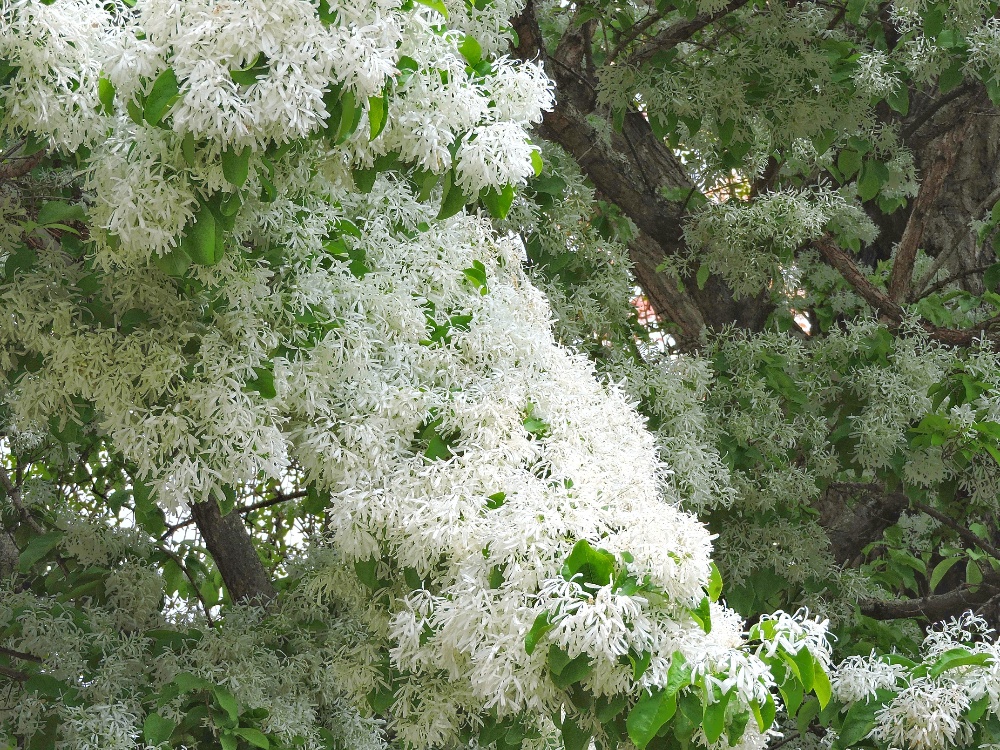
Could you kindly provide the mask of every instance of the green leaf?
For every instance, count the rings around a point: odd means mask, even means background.
[[[862,159],[862,155],[859,151],[848,148],[841,151],[838,156],[837,163],[838,168],[842,174],[844,181],[848,179],[861,169]]]
[[[832,687],[828,675],[818,660],[814,663],[813,680],[813,692],[818,700],[820,708],[824,708],[828,705],[832,695]]]
[[[887,181],[889,177],[889,171],[885,164],[878,161],[870,160],[865,160],[862,166],[857,185],[859,198],[864,202],[873,198]]]
[[[27,694],[36,693],[43,696],[58,699],[62,698],[66,694],[70,692],[71,688],[64,682],[48,674],[33,674],[24,684],[24,689]]]
[[[585,652],[572,659],[568,659],[568,655],[560,648],[554,644],[550,646],[548,662],[550,669],[550,676],[552,680],[558,687],[565,689],[582,680],[592,671],[593,666],[590,658]]]
[[[725,726],[725,720],[726,708],[733,693],[732,689],[724,695],[721,699],[706,705],[705,708],[703,722],[703,729],[709,744],[714,743],[722,736]]]
[[[218,242],[216,222],[216,218],[208,206],[203,204],[200,208],[187,228],[180,247],[190,258],[193,262],[203,265],[212,265],[218,262],[222,257],[224,245]]]
[[[230,149],[223,150],[221,157],[224,177],[227,181],[237,187],[242,186],[247,180],[249,173],[249,163],[251,151],[248,147],[237,150]]]
[[[534,171],[536,177],[541,176],[544,164],[541,154],[538,150],[533,150],[531,154],[531,161]]]
[[[673,717],[677,708],[676,694],[669,694],[663,690],[657,690],[653,692],[646,692],[631,710],[626,720],[626,727],[629,737],[639,750],[643,750],[656,735],[659,730]]]
[[[683,688],[691,684],[692,671],[685,658],[682,652],[678,651],[671,656],[671,663],[668,671],[666,684],[663,689],[669,695],[673,695],[679,692]]]
[[[240,727],[233,730],[233,734],[241,737],[252,745],[263,750],[269,750],[270,746],[269,739],[260,730],[250,727]]]
[[[383,131],[387,123],[387,106],[385,97],[370,97],[368,100],[369,105],[368,109],[369,125],[370,132],[369,137],[371,141],[377,138]]]
[[[592,736],[591,732],[582,728],[571,716],[567,716],[562,722],[561,731],[565,750],[586,750]]]
[[[562,576],[568,580],[572,580],[578,573],[582,576],[584,582],[589,582],[602,586],[610,584],[614,571],[615,557],[606,550],[593,548],[586,539],[579,541],[575,544],[562,569]]]
[[[982,571],[978,563],[972,560],[968,560],[966,567],[966,583],[970,586],[977,586],[982,583],[983,577]],[[991,454],[996,450],[998,455],[993,457],[1000,463],[1000,453],[994,446],[985,446],[989,449],[992,448]]]
[[[463,192],[461,188],[454,184],[455,175],[454,168],[448,172],[445,179],[444,190],[441,208],[436,218],[442,220],[449,218],[460,212],[469,201],[469,197]]]
[[[704,290],[706,284],[711,272],[708,263],[702,263],[699,267],[696,277],[696,283],[699,290]]]
[[[929,580],[929,587],[930,593],[933,593],[944,577],[952,567],[963,559],[961,556],[954,556],[945,559],[936,565]]]
[[[181,247],[178,247],[163,255],[154,258],[154,263],[165,275],[177,278],[184,276],[192,262],[191,256]]]
[[[232,720],[237,721],[239,717],[239,711],[236,699],[232,693],[227,689],[221,686],[213,686],[212,691],[218,704],[228,715]]]
[[[174,722],[161,716],[156,713],[150,713],[146,718],[143,724],[143,736],[146,743],[157,746],[169,739],[173,732],[176,726]]]
[[[941,73],[939,78],[938,85],[941,93],[946,93],[957,87],[962,82],[964,75],[963,66],[963,62],[959,59]]]
[[[710,599],[705,595],[696,608],[690,609],[688,611],[706,633],[710,633],[712,628]]]
[[[98,81],[98,98],[100,102],[102,114],[111,115],[114,113],[114,103],[116,92],[113,83],[107,78],[102,75]]]
[[[64,223],[68,221],[86,221],[87,218],[85,210],[81,206],[60,201],[50,201],[43,204],[38,213],[37,221],[40,226],[45,226]]]
[[[461,54],[470,66],[475,66],[482,58],[482,48],[478,41],[473,36],[466,34],[458,47]]]
[[[770,694],[767,694],[762,705],[755,701],[751,701],[750,707],[759,728],[762,733],[772,726],[777,710],[773,699]]]
[[[909,91],[908,86],[902,83],[885,99],[892,109],[905,117],[908,113],[910,104],[909,97]]]
[[[495,188],[491,187],[485,190],[481,194],[481,198],[491,216],[501,220],[506,218],[515,196],[515,190],[513,185],[505,185],[498,194]]]
[[[61,530],[50,532],[31,538],[19,557],[18,567],[21,573],[28,573],[33,566],[52,550],[56,547],[65,533]]]
[[[167,68],[156,79],[149,94],[146,98],[143,110],[143,119],[151,125],[158,125],[162,119],[179,97],[179,86],[175,73],[172,68]]]
[[[875,715],[883,706],[877,701],[872,701],[868,703],[859,701],[853,704],[848,711],[840,728],[834,747],[840,749],[852,748],[868,736],[875,727]]]
[[[532,626],[525,637],[525,650],[528,655],[532,654],[541,639],[553,626],[549,619],[549,612],[544,612],[537,616]]]
[[[219,737],[221,748],[221,750],[237,750],[238,746],[238,739],[228,730],[223,730]]]
[[[334,143],[338,145],[344,142],[349,136],[353,134],[359,124],[362,113],[362,109],[359,105],[352,89],[346,89],[341,96],[341,117],[334,138]]]
[[[972,665],[982,666],[992,663],[992,656],[987,653],[973,653],[963,648],[954,648],[943,653],[936,661],[929,673],[930,677],[934,678],[946,671],[958,667]]]
[[[273,370],[265,367],[254,368],[255,377],[245,383],[247,390],[258,392],[265,399],[272,399],[276,397],[276,391]]]
[[[446,18],[448,18],[448,14],[447,9],[442,0],[414,0],[417,2],[436,11]]]
[[[182,154],[185,161],[189,167],[194,167],[195,163],[194,138],[193,134],[189,131],[185,135],[182,141]]]
[[[255,84],[262,77],[268,74],[270,67],[270,59],[262,53],[245,68],[230,71],[231,79],[241,86],[250,86]]]
[[[712,602],[717,602],[721,594],[723,587],[723,583],[720,571],[714,562],[710,562],[710,577],[707,591],[709,597]]]

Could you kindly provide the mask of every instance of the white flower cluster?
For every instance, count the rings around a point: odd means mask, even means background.
[[[974,723],[1000,711],[1000,642],[982,618],[967,612],[961,616],[931,628],[921,647],[921,661],[916,663],[900,655],[878,655],[850,657],[836,667],[833,674],[833,685],[837,698],[849,706],[859,702],[881,704],[875,715],[876,724],[869,736],[892,747],[920,750],[931,750],[967,746],[973,739]]]

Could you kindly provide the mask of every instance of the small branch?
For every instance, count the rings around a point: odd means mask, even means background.
[[[202,596],[197,582],[181,559],[180,556],[163,546],[158,544],[156,549],[169,557],[181,570],[190,583],[198,599],[206,618],[209,627],[215,627],[214,621],[210,613],[210,609]]]
[[[715,13],[699,15],[695,19],[672,25],[662,30],[627,59],[628,65],[637,67],[651,58],[660,51],[668,50],[687,40],[702,29],[748,4],[749,0],[734,0]]]
[[[889,299],[898,304],[907,301],[911,283],[914,264],[919,245],[922,239],[929,212],[938,196],[948,175],[953,168],[961,141],[964,137],[969,121],[953,130],[942,137],[932,162],[922,182],[915,202],[898,247],[888,283]]]
[[[42,659],[31,654],[21,652],[3,647],[0,647],[0,655],[6,656],[24,661],[28,661],[40,664],[43,663]]]
[[[901,325],[907,314],[898,303],[892,300],[881,290],[874,286],[857,266],[849,255],[835,244],[829,236],[825,236],[814,243],[826,261],[840,272],[845,279],[864,300],[895,326]],[[978,323],[973,327],[966,329],[941,328],[923,320],[918,322],[931,339],[949,346],[969,346],[978,338],[989,338],[987,332],[995,326],[1000,325],[1000,314]],[[998,343],[996,339],[990,338],[991,344],[995,347]]]
[[[25,682],[29,679],[29,675],[23,671],[17,670],[0,665],[0,675],[1,675],[18,682]]]
[[[24,521],[38,534],[44,534],[45,530],[31,515],[23,503],[19,483],[16,484],[12,479],[4,466],[0,463],[0,484],[10,499],[15,509]]]
[[[621,53],[627,45],[636,39],[651,26],[664,17],[660,12],[651,12],[632,26],[606,58],[605,64],[611,64]]]
[[[922,298],[941,290],[947,286],[963,278],[984,272],[996,264],[991,264],[963,271],[952,276],[937,282],[928,287],[926,283],[923,282],[917,287],[923,290],[918,297]]]
[[[924,503],[917,501],[911,501],[913,507],[930,516],[955,531],[963,540],[972,545],[977,546],[996,559],[1000,560],[1000,551],[988,541],[982,538],[969,529],[961,525],[945,514]]]

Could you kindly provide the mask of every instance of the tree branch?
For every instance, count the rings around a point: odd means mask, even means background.
[[[965,584],[944,594],[934,595],[916,599],[886,600],[867,599],[859,602],[859,607],[862,614],[877,620],[902,619],[924,617],[931,621],[936,621],[960,614],[968,609],[975,609],[989,601],[993,596],[1000,592],[1000,575],[985,575],[982,583],[973,588]]]
[[[901,306],[872,284],[846,252],[837,246],[828,235],[814,242],[824,259],[837,270],[862,298],[885,318],[895,326],[900,326],[906,317],[906,313]],[[924,320],[918,322],[931,339],[950,346],[969,346],[978,338],[988,339],[995,348],[1000,342],[996,337],[987,333],[995,326],[1000,325],[1000,314],[978,323],[973,327],[966,329],[952,329],[935,326]]]
[[[984,539],[945,514],[924,503],[914,500],[911,505],[916,509],[930,516],[955,531],[963,540],[972,545],[977,546],[996,559],[1000,560],[1000,551],[988,541]]]
[[[266,607],[275,597],[277,592],[258,555],[240,514],[233,512],[223,516],[215,499],[191,505],[192,515],[220,572],[233,601],[255,603]]]
[[[910,291],[914,263],[930,211],[955,163],[961,141],[969,124],[967,119],[963,125],[945,134],[941,139],[931,164],[922,182],[897,250],[888,283],[889,299],[897,303],[906,302]]]
[[[749,0],[733,0],[720,10],[709,14],[702,14],[691,20],[675,24],[660,31],[647,43],[643,45],[634,53],[627,58],[626,65],[638,67],[661,51],[668,50],[689,39],[702,29],[748,4]]]

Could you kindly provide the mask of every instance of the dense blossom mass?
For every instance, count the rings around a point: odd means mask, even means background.
[[[763,646],[745,649],[740,617],[708,599],[710,535],[666,489],[669,475],[640,419],[619,389],[599,384],[586,360],[553,343],[549,305],[522,272],[523,245],[496,232],[486,215],[457,210],[475,195],[504,202],[542,163],[525,130],[552,104],[550,85],[537,65],[481,55],[500,48],[507,31],[473,8],[448,8],[457,30],[445,25],[444,7],[389,3],[227,2],[18,2],[3,8],[0,54],[10,69],[2,93],[8,134],[43,141],[69,163],[48,175],[54,184],[78,184],[80,199],[46,204],[57,220],[25,223],[31,207],[12,189],[4,194],[6,263],[0,368],[9,373],[36,357],[40,361],[3,394],[9,450],[45,446],[47,426],[77,425],[102,436],[162,509],[172,514],[262,482],[282,483],[293,471],[328,501],[324,528],[296,564],[299,587],[281,600],[275,622],[254,625],[254,613],[235,614],[193,646],[141,673],[163,695],[153,712],[124,670],[139,656],[143,630],[202,627],[194,611],[159,612],[159,579],[139,562],[149,541],[94,537],[85,516],[62,509],[55,522],[61,556],[114,569],[104,584],[107,601],[72,614],[59,605],[7,590],[0,613],[14,649],[46,659],[45,677],[69,684],[76,698],[52,701],[28,689],[3,720],[3,731],[31,738],[53,723],[67,747],[128,747],[157,736],[155,722],[183,725],[186,692],[176,686],[216,683],[244,707],[267,709],[261,728],[284,741],[319,747],[328,732],[377,744],[380,730],[366,718],[380,692],[391,695],[388,730],[408,747],[437,747],[495,721],[515,720],[532,743],[547,743],[561,712],[590,734],[601,727],[548,676],[553,658],[583,664],[578,687],[607,702],[680,687],[678,669],[741,720],[742,743],[758,746],[771,718],[745,729],[750,709],[773,703],[766,653],[810,654],[824,668],[828,655],[821,626],[776,619]],[[289,685],[268,663],[267,638],[317,619],[331,622],[316,644],[297,634],[302,684]],[[96,646],[105,654],[97,674],[84,678],[83,655]],[[248,672],[225,660],[239,650]],[[47,492],[40,477],[26,494]]]
[[[834,561],[812,504],[829,488],[888,489],[916,504],[945,482],[971,507],[989,510],[1000,486],[997,358],[988,346],[954,354],[950,314],[962,303],[977,323],[988,299],[922,309],[888,307],[884,278],[847,288],[829,260],[831,236],[848,249],[871,245],[882,229],[863,204],[876,196],[887,212],[920,195],[914,156],[872,118],[873,101],[898,97],[902,81],[938,81],[948,64],[926,2],[896,3],[885,15],[902,36],[892,52],[833,30],[844,16],[861,18],[868,5],[852,1],[834,12],[818,4],[709,1],[652,3],[645,20],[612,27],[624,40],[594,61],[595,12],[540,2],[542,25],[516,21],[523,6],[502,0],[0,0],[0,748],[761,748],[782,733],[803,748],[867,746],[931,750],[974,744],[1000,718],[1000,651],[986,621],[972,614],[933,627],[906,656],[882,641],[839,645],[849,655],[834,665],[830,622],[856,624],[858,597],[874,594],[844,560]],[[662,210],[691,205],[683,230],[672,238],[686,244],[655,264],[682,291],[719,281],[734,299],[771,299],[767,332],[718,331],[697,353],[667,353],[683,327],[650,338],[626,301],[634,294],[630,264],[648,234],[585,178],[607,148],[645,149],[634,128],[678,150],[706,189],[654,185]],[[972,71],[998,63],[996,22],[974,1],[941,11]],[[554,59],[604,67],[597,87],[579,75],[573,107],[542,123],[557,104]],[[710,61],[678,40],[744,8],[739,33],[719,33]],[[963,557],[894,558],[923,573],[931,593]],[[575,157],[536,136],[567,135],[576,115],[588,128]],[[962,594],[982,583],[992,548],[970,552]],[[531,60],[520,34],[563,34],[553,58],[542,44]],[[910,265],[932,285],[941,280],[940,265],[917,251]],[[897,539],[934,539],[935,530],[902,520]],[[880,570],[885,587],[919,586]]]

